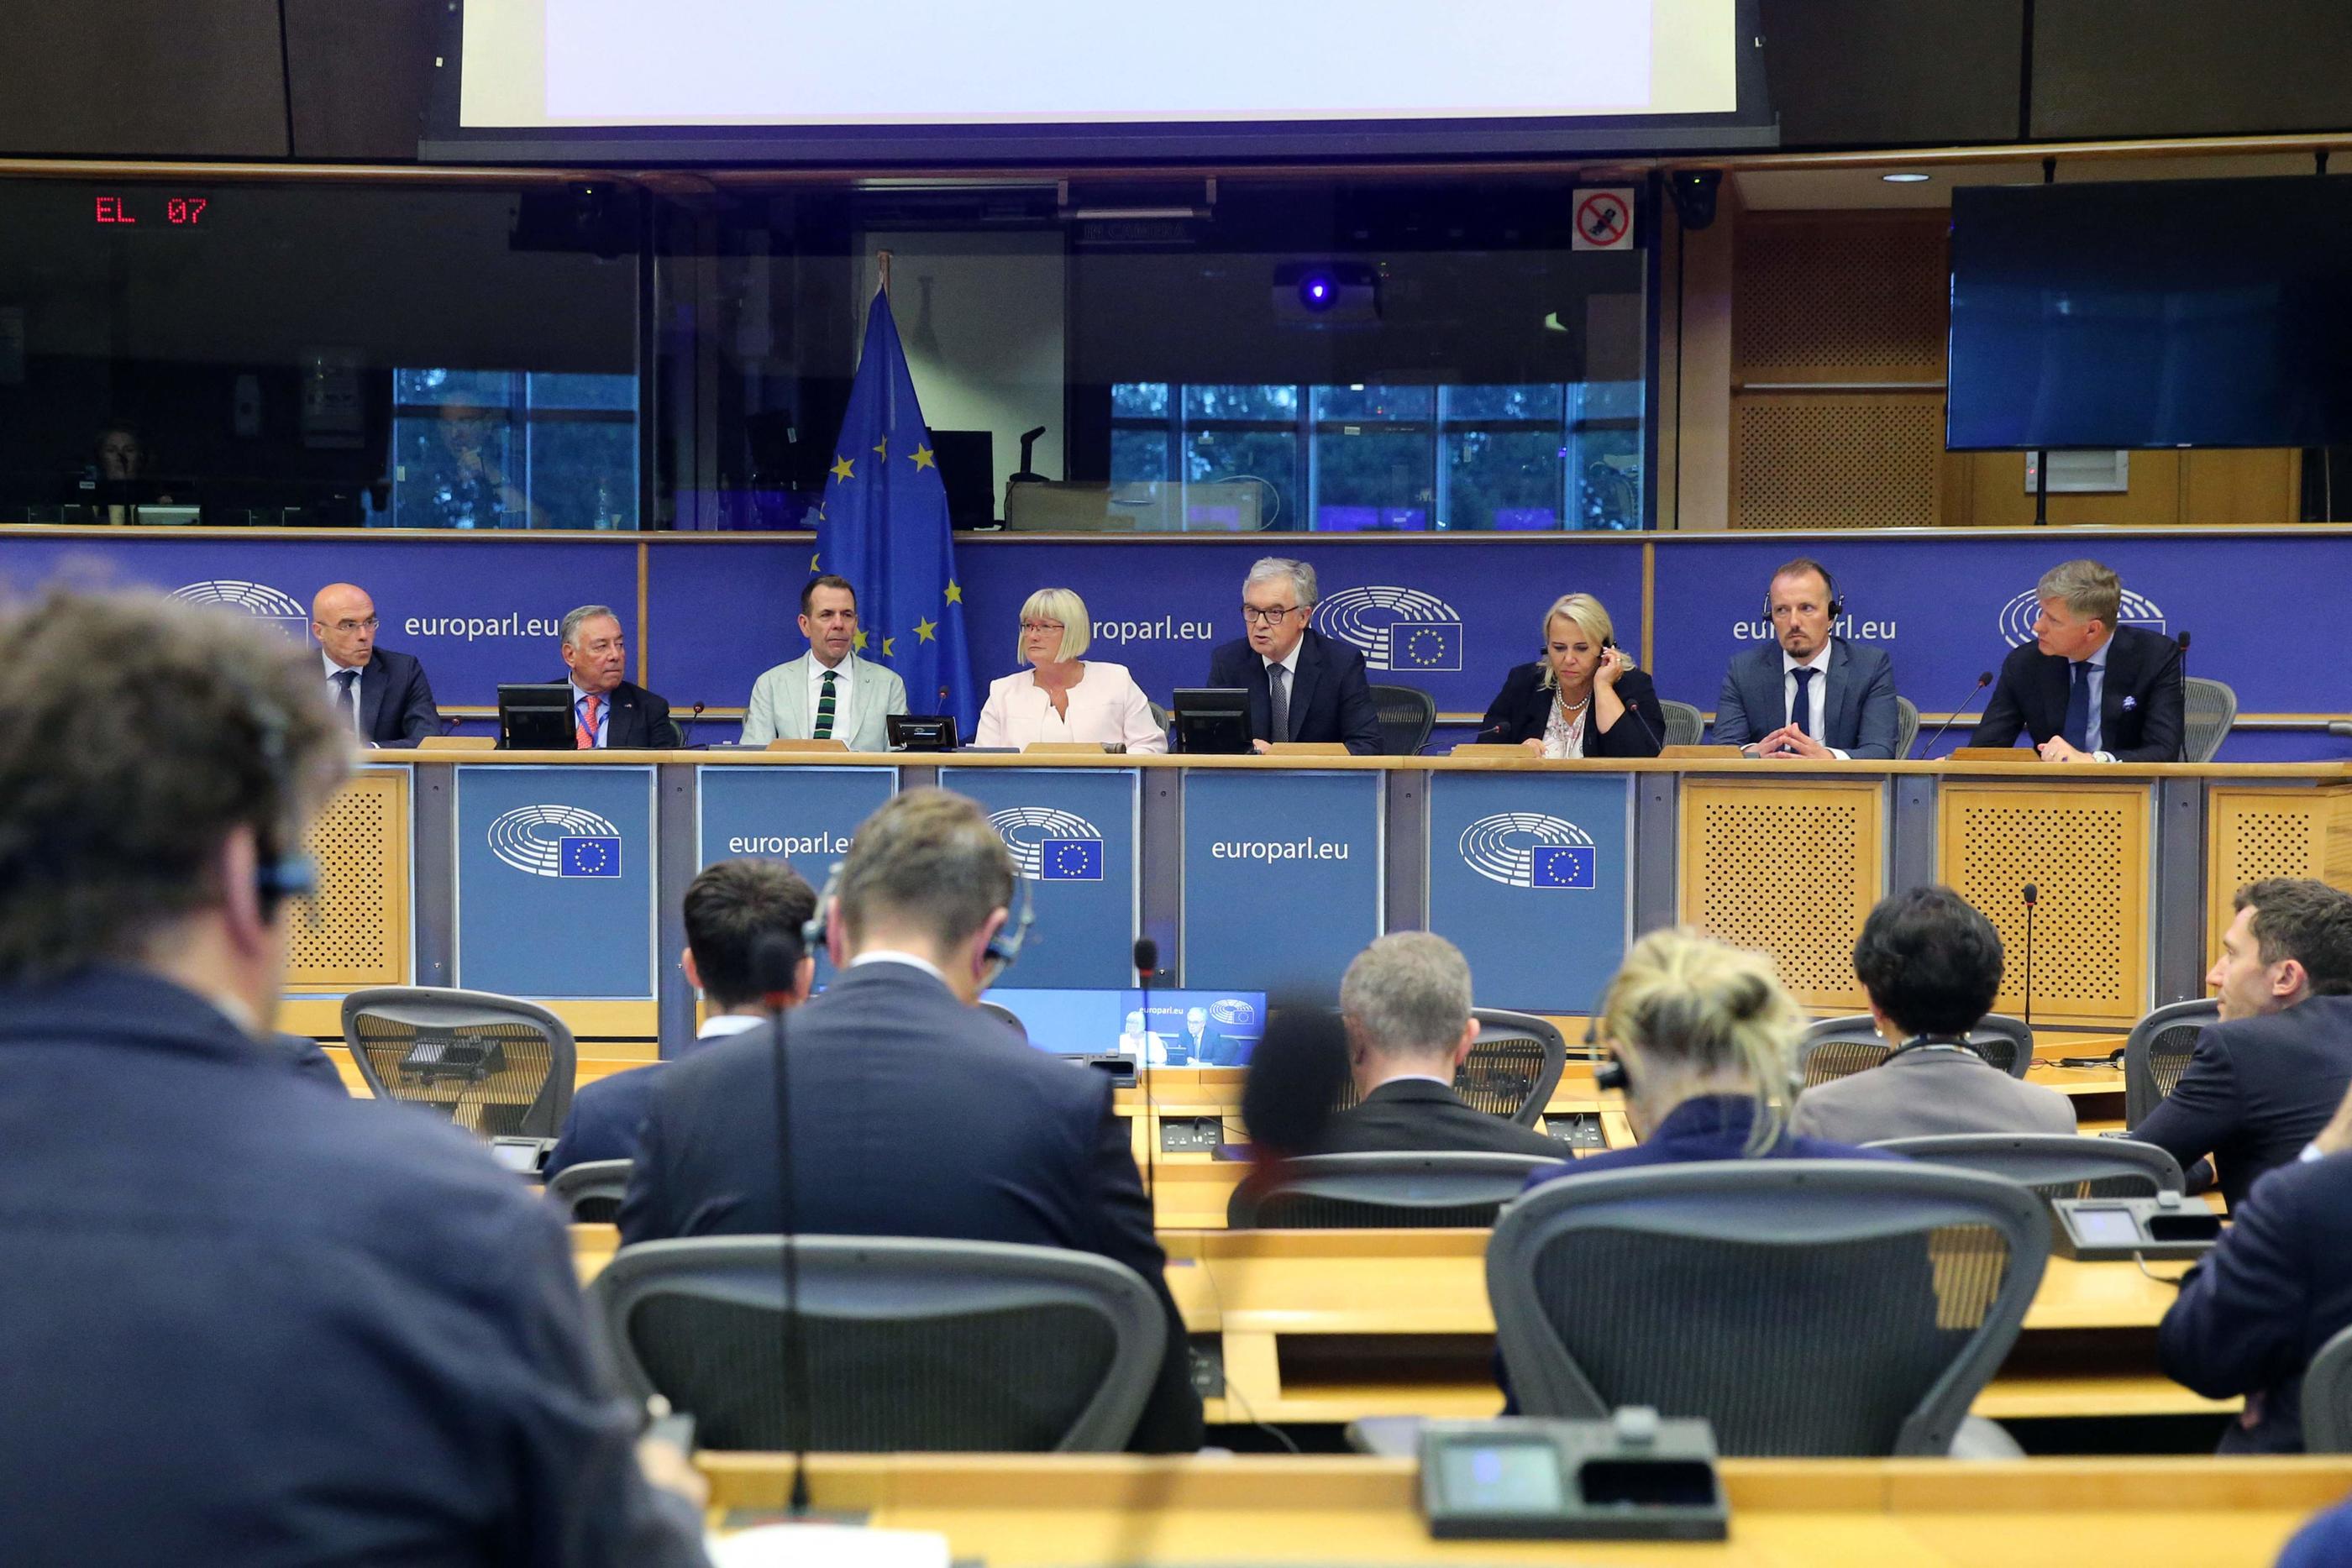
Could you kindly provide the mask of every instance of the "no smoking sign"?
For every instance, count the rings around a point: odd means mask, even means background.
[[[1633,245],[1633,191],[1632,187],[1580,189],[1574,193],[1574,251],[1630,250]]]

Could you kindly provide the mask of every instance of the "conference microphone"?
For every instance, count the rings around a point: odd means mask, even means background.
[[[1163,1136],[1156,1118],[1156,1104],[1152,1092],[1151,1058],[1154,1051],[1150,998],[1151,983],[1159,968],[1157,942],[1146,936],[1134,941],[1131,956],[1139,981],[1143,1031],[1139,1048],[1139,1077],[1146,1129],[1146,1166],[1147,1194],[1156,1218],[1158,1195],[1156,1174],[1156,1154]]]
[[[2190,633],[2185,630],[2177,638],[2179,664],[2181,674],[2186,675],[2188,655],[2190,644]]]
[[[1921,749],[1921,759],[1930,759],[1927,755],[1958,716],[1961,710],[1973,701],[1977,694],[1992,684],[1995,675],[1989,669],[1979,675],[1968,695],[1961,703],[1948,714],[1947,717],[1930,737],[1926,747]]]
[[[2028,883],[2023,886],[2021,894],[2025,911],[2024,954],[2024,992],[2023,1020],[2030,1036],[2033,997],[2032,990],[2033,925],[2035,907],[2039,898],[2036,884]]]
[[[786,1369],[786,1398],[797,1397],[796,1411],[789,1408],[793,1471],[788,1507],[793,1516],[806,1515],[811,1505],[805,1465],[814,1416],[811,1358],[800,1317],[796,1245],[798,1220],[793,1166],[785,1014],[793,998],[799,956],[786,938],[772,931],[756,940],[751,954],[751,977],[769,1018],[772,1038],[776,1111],[779,1217],[782,1275],[782,1364]]]

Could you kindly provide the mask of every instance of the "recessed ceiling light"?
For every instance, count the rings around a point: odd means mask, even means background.
[[[1929,182],[1931,176],[1926,172],[1907,172],[1884,173],[1881,177],[1884,182],[1893,183],[1918,183]]]

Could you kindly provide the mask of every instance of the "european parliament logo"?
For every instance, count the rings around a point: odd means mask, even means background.
[[[1504,885],[1526,889],[1594,890],[1597,886],[1597,850],[1590,835],[1570,821],[1540,813],[1499,813],[1480,819],[1465,829],[1457,847],[1465,864],[1481,875]]]
[[[2000,632],[2011,648],[2036,642],[2032,627],[2040,611],[2036,590],[2030,589],[2009,601],[1999,614]],[[2166,615],[2159,606],[2146,596],[2125,589],[2122,592],[2116,623],[2143,628],[2163,635],[2166,631]]]
[[[1105,879],[1105,844],[1099,831],[1086,820],[1057,809],[1015,806],[992,813],[988,820],[1003,841],[1019,874],[1033,881],[1099,882]]]
[[[500,815],[489,824],[487,837],[491,852],[499,862],[519,872],[552,878],[619,878],[622,873],[622,840],[617,827],[597,814],[570,806],[544,804],[516,808]]]
[[[1462,671],[1465,660],[1465,628],[1461,618],[1447,602],[1420,590],[1378,584],[1341,590],[1318,602],[1309,621],[1320,632],[1351,644],[1364,655],[1368,670],[1395,673]]]
[[[271,625],[296,640],[307,640],[310,617],[307,608],[291,596],[272,586],[241,580],[206,580],[185,585],[170,592],[169,598],[184,602],[233,610]]]

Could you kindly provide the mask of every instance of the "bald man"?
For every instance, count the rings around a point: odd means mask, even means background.
[[[330,705],[364,746],[412,747],[425,737],[441,735],[445,730],[425,674],[415,657],[381,649],[374,643],[379,622],[372,599],[364,591],[350,583],[332,583],[320,590],[312,601],[310,632],[320,648]]]

